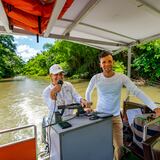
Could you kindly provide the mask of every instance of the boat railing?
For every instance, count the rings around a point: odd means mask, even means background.
[[[33,136],[26,138],[22,140],[17,141],[17,140],[13,142],[1,145],[0,146],[0,159],[7,160],[11,160],[9,159],[15,160],[19,159],[28,160],[36,160],[37,158],[36,143],[37,145],[37,129],[35,125],[25,125],[27,126],[20,127],[9,129],[4,130],[0,131],[0,135],[8,133],[15,132],[26,129],[32,129],[33,133]]]

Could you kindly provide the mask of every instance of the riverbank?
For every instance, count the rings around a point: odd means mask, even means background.
[[[150,86],[159,87],[160,89],[160,82],[156,81],[152,81],[146,80],[142,78],[138,79],[130,79],[138,86]]]
[[[4,82],[17,81],[21,81],[25,79],[25,78],[29,78],[37,80],[41,79],[42,80],[50,82],[50,79],[49,75],[45,76],[39,76],[31,75],[33,76],[29,75],[31,76],[17,76],[9,78],[0,79],[0,82]],[[138,86],[150,86],[159,87],[160,89],[160,82],[156,81],[152,81],[146,80],[142,78],[136,79],[131,78],[132,81]],[[73,79],[70,77],[65,77],[64,79],[67,81],[69,81],[74,84],[83,82],[87,82],[91,79]]]
[[[6,78],[0,79],[0,82],[4,82],[17,81],[21,81],[25,79],[27,77],[25,76],[15,76],[17,77]]]

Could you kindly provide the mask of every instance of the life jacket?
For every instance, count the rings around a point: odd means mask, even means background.
[[[5,11],[8,17],[9,22],[11,30],[15,26],[22,28],[32,33],[37,34],[39,35],[43,33],[47,26],[53,9],[54,9],[55,4],[56,0],[2,0]],[[66,1],[57,19],[61,19],[67,10],[71,5],[73,1],[74,0],[66,0]],[[44,3],[41,2],[43,1]]]

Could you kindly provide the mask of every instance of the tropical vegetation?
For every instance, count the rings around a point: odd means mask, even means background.
[[[12,77],[18,74],[22,73],[23,68],[24,64],[24,63],[21,57],[19,57],[16,53],[16,45],[14,43],[14,38],[13,36],[5,35],[0,35],[0,78],[5,78]]]
[[[133,65],[135,73],[138,77],[142,77],[153,80],[160,80],[160,40],[157,40],[144,44],[139,45],[135,47],[134,48],[134,58]]]
[[[98,56],[100,52],[100,50],[87,46],[80,44],[62,40],[58,40],[53,44],[45,44],[43,47],[43,51],[32,58],[26,63],[16,54],[16,47],[13,36],[0,35],[0,78],[12,77],[18,74],[30,75],[39,76],[44,76],[48,75],[48,70],[50,66],[56,63],[61,65],[64,69],[67,76],[75,79],[80,78],[89,78],[100,71]],[[146,79],[153,80],[160,80],[160,40],[156,40],[151,42],[138,45],[132,48],[132,77],[136,79],[142,77]],[[127,49],[122,51],[118,54],[114,56],[115,61],[114,68],[116,72],[126,73],[127,63]]]

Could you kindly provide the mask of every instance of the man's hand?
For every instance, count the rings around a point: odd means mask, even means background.
[[[93,110],[92,108],[91,108],[84,108],[85,112],[89,113],[94,111]]]
[[[56,100],[57,93],[61,91],[61,86],[58,84],[57,83],[51,91],[50,94],[51,99]]]
[[[87,108],[91,108],[92,102],[88,102],[87,100],[83,99],[81,99],[80,102],[82,106],[82,107]]]
[[[93,103],[88,101],[84,99],[81,99],[80,102],[82,106],[87,113],[89,113],[93,111],[91,107],[91,106]]]
[[[93,111],[91,107],[92,103],[93,102],[88,102],[87,100],[83,99],[81,99],[80,102],[82,106],[87,113],[89,113]]]
[[[157,108],[155,109],[154,110],[156,114],[156,117],[159,117],[160,115],[160,108]]]

